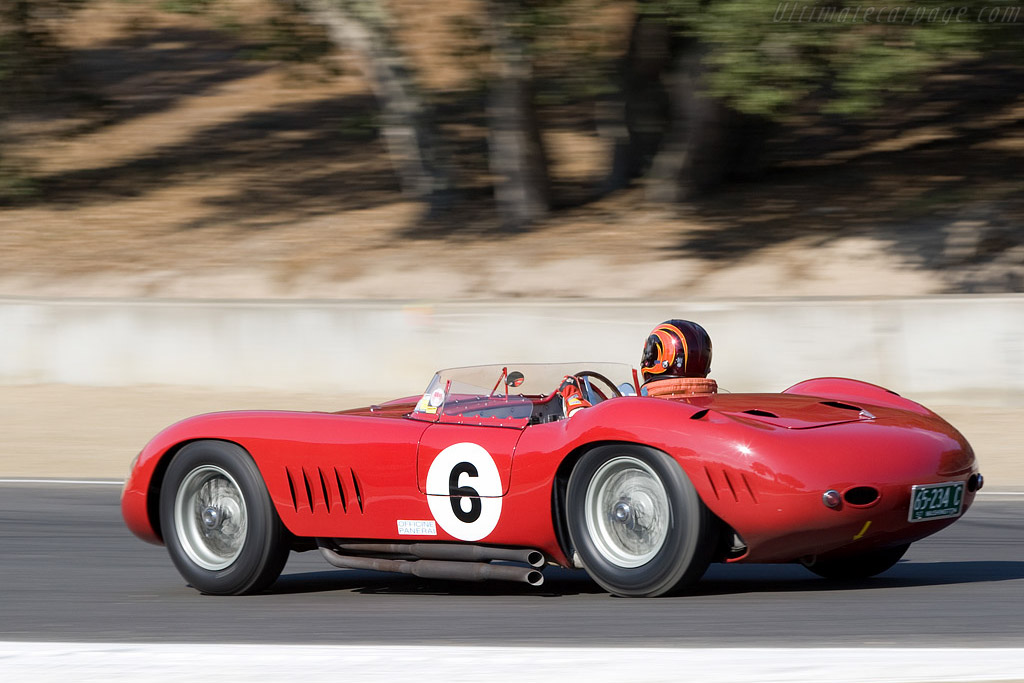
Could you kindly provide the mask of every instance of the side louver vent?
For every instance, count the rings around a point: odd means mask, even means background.
[[[363,512],[363,499],[358,480],[353,470],[349,468],[345,471],[336,467],[325,470],[319,467],[314,469],[285,467],[285,472],[288,483],[292,506],[295,511],[306,510],[320,514],[347,513],[350,497],[345,484],[352,487],[360,512]]]
[[[323,471],[318,466],[317,471],[319,476],[319,480],[325,503],[327,508],[327,512],[330,513],[332,506],[332,499],[325,480]]]
[[[312,511],[315,507],[315,503],[313,495],[313,490],[311,484],[310,479],[306,470],[302,467],[302,474],[306,497],[306,502]]]
[[[291,471],[286,468],[286,474],[287,478],[292,501],[293,509],[298,510],[298,508],[294,480]]]
[[[356,498],[360,513],[362,513],[364,508],[364,504],[363,499],[358,480],[354,471],[350,467],[350,472],[352,480]]]
[[[744,473],[729,470],[723,467],[722,468],[705,466],[704,470],[712,491],[716,499],[731,500],[738,503],[742,501],[758,502],[753,489]]]
[[[343,512],[347,512],[347,504],[344,487],[342,484],[340,472],[334,467],[334,473],[338,491]]]

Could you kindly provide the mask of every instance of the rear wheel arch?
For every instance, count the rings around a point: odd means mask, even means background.
[[[781,393],[788,394],[805,395],[854,403],[863,403],[907,411],[927,416],[934,416],[933,411],[916,402],[882,386],[860,380],[838,377],[822,377],[802,381],[786,389]]]
[[[696,476],[675,457],[661,450],[638,441],[607,440],[590,442],[580,445],[568,453],[562,460],[556,470],[552,485],[552,521],[557,541],[563,553],[572,564],[574,560],[575,549],[570,539],[566,511],[566,497],[569,478],[581,459],[588,453],[601,447],[618,445],[650,448],[673,459],[694,485],[701,502],[705,503],[705,497],[703,493],[704,481]],[[708,512],[719,534],[729,528],[714,511],[709,508]]]
[[[566,495],[569,479],[574,468],[581,458],[589,451],[600,446],[616,442],[591,442],[574,448],[563,458],[555,472],[552,484],[551,499],[551,506],[552,522],[558,544],[563,553],[573,567],[574,561],[574,551],[569,535],[566,511]]]
[[[562,510],[573,552],[581,559],[591,578],[608,591],[623,596],[657,596],[677,593],[700,578],[717,551],[719,521],[706,506],[678,460],[662,450],[638,443],[624,442],[604,442],[583,450],[573,464]]]

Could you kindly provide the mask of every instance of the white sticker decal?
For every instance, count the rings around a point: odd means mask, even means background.
[[[397,520],[398,535],[435,536],[437,533],[435,521],[431,520]]]
[[[493,531],[499,520],[502,504],[502,485],[496,465],[488,452],[478,444],[464,442],[451,445],[440,452],[431,464],[427,474],[426,487],[427,499],[431,512],[444,531],[459,540],[476,541],[484,538]]]

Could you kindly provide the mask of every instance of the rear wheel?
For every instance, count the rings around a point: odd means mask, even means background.
[[[277,515],[255,463],[240,446],[222,441],[202,441],[187,445],[173,459],[168,469],[161,489],[160,514],[164,540],[174,564],[185,579],[204,594],[233,595],[257,592],[266,588],[275,581],[283,569],[289,550],[286,531]]]
[[[897,546],[851,556],[805,562],[804,566],[814,573],[825,578],[836,580],[853,580],[870,578],[889,569],[899,561],[909,548],[909,544]]]
[[[584,455],[571,474],[568,486],[566,504],[570,538],[590,576],[607,591],[624,596],[659,596],[677,592],[699,579],[708,566],[714,546],[714,520],[681,467],[668,455],[648,447],[627,444],[598,447]]]

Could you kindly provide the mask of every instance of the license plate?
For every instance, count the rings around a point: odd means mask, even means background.
[[[923,485],[913,485],[912,490],[910,510],[908,519],[911,523],[960,516],[962,508],[964,485],[963,481],[946,483]]]

